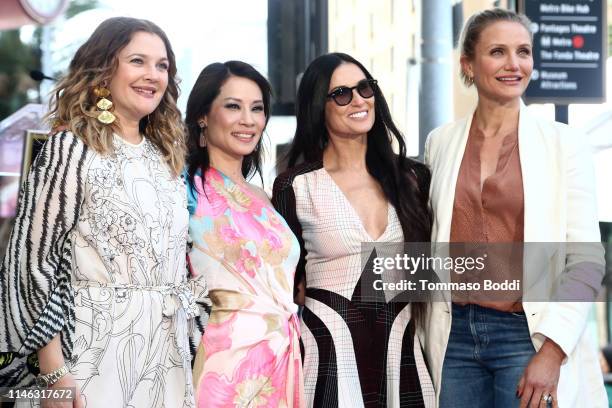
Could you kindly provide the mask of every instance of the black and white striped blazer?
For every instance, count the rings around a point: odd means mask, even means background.
[[[21,190],[15,224],[0,271],[0,386],[23,386],[31,383],[37,370],[36,351],[48,343],[60,332],[64,357],[68,360],[71,356],[74,339],[74,299],[71,284],[71,233],[77,224],[81,207],[84,201],[84,173],[92,156],[86,145],[71,133],[65,131],[49,138],[34,162],[27,179]],[[30,369],[24,370],[24,363]]]

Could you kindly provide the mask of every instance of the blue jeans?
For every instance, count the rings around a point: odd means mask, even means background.
[[[452,304],[452,323],[449,341],[444,360],[441,383],[440,408],[509,408],[518,407],[520,401],[516,396],[517,385],[528,363],[535,352],[531,341],[526,318],[524,313],[503,312],[475,305],[463,306]]]

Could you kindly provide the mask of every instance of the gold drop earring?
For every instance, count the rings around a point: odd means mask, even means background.
[[[113,123],[117,117],[113,113],[109,111],[113,106],[113,103],[106,97],[110,96],[110,91],[106,88],[102,86],[94,87],[93,93],[100,99],[96,102],[96,106],[100,111],[97,117],[98,121],[106,125]]]

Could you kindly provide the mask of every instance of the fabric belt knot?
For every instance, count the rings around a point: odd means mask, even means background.
[[[195,297],[187,281],[178,284],[156,285],[123,284],[117,283],[103,283],[92,281],[78,281],[71,284],[78,288],[93,288],[91,287],[115,291],[118,295],[127,290],[156,292],[162,294],[162,315],[169,318],[174,316],[179,309],[183,310],[187,319],[191,319],[200,314],[199,308],[197,305]]]
[[[179,309],[183,309],[187,319],[191,319],[199,315],[199,309],[196,303],[196,300],[187,282],[169,285],[164,288],[163,295],[164,295],[163,300],[162,312],[165,317],[172,317]]]

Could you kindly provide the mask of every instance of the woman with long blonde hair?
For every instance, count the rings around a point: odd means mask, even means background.
[[[165,33],[150,21],[121,17],[105,20],[75,54],[67,74],[57,85],[49,116],[57,131],[45,144],[34,163],[22,191],[16,222],[0,273],[0,295],[3,300],[0,322],[1,385],[28,386],[34,383],[45,389],[75,388],[73,402],[43,401],[43,406],[113,406],[193,406],[193,396],[188,335],[188,321],[197,314],[196,295],[202,295],[206,288],[186,277],[185,258],[188,218],[185,187],[180,177],[185,155],[184,132],[176,102],[178,95],[175,57]]]

